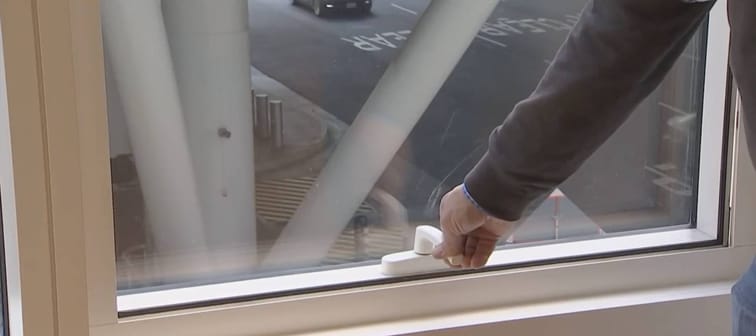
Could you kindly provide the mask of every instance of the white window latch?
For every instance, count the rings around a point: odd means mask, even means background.
[[[443,241],[443,236],[441,231],[433,226],[425,225],[421,225],[416,228],[413,250],[395,253],[387,255],[382,258],[382,274],[390,276],[396,276],[413,274],[443,270],[448,270],[449,266],[443,261],[435,258],[431,255],[433,249]],[[461,262],[461,256],[453,257],[448,260],[452,265],[459,265]]]

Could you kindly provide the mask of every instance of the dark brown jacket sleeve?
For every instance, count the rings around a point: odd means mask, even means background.
[[[525,208],[535,199],[551,191],[576,171],[583,162],[621,125],[640,102],[657,87],[708,13],[713,3],[688,3],[678,0],[597,0],[588,2],[580,20],[558,53],[556,58],[531,96],[518,104],[508,118],[491,135],[487,152],[465,179],[465,186],[471,198],[493,216],[512,221],[520,218]]]

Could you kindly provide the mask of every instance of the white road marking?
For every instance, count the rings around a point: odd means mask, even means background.
[[[694,115],[694,113],[687,112],[683,110],[668,104],[662,102],[658,102],[658,105],[662,107],[666,108],[673,112],[686,116]]]
[[[572,25],[559,20],[544,18],[528,18],[515,20],[501,17],[495,20],[495,22],[485,22],[476,37],[477,38],[499,47],[505,48],[509,45],[499,41],[500,39],[514,34],[518,35],[565,31],[572,29]],[[378,33],[369,36],[361,35],[341,39],[364,51],[379,51],[388,48],[395,49],[400,47],[400,43],[395,43],[406,40],[410,32],[408,29],[403,31]],[[393,7],[414,15],[418,15],[418,12],[412,10],[404,7],[396,3],[390,3]],[[551,61],[545,60],[546,65],[550,65]]]
[[[391,5],[396,8],[404,11],[414,15],[417,15],[418,13],[414,11],[396,4],[397,3],[392,3]]]
[[[551,65],[552,61],[548,60],[544,60],[544,61],[547,65]]]
[[[451,117],[450,117],[446,127],[442,135],[440,144],[443,145],[444,142],[446,138],[447,137],[451,127],[453,124],[454,119],[457,113],[457,110],[454,110]]]
[[[690,59],[688,60],[697,61],[699,60],[699,57],[697,56],[691,55],[687,53],[683,53],[682,55],[681,53],[681,58]]]
[[[483,40],[499,46],[505,48],[507,47],[507,45],[489,38],[479,35],[476,36],[476,37]]]

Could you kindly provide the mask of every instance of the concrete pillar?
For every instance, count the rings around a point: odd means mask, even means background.
[[[210,1],[206,0],[163,0],[163,10],[182,104],[188,132],[189,147],[197,177],[197,182],[208,244],[218,266],[229,271],[248,269],[256,263],[255,257],[256,241],[254,187],[253,122],[252,117],[247,0]]]

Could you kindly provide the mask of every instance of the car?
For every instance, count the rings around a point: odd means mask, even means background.
[[[358,11],[363,14],[367,14],[371,12],[372,8],[372,0],[292,0],[292,5],[302,4],[310,7],[316,16],[322,17],[334,10],[344,9],[345,10],[353,10]]]

